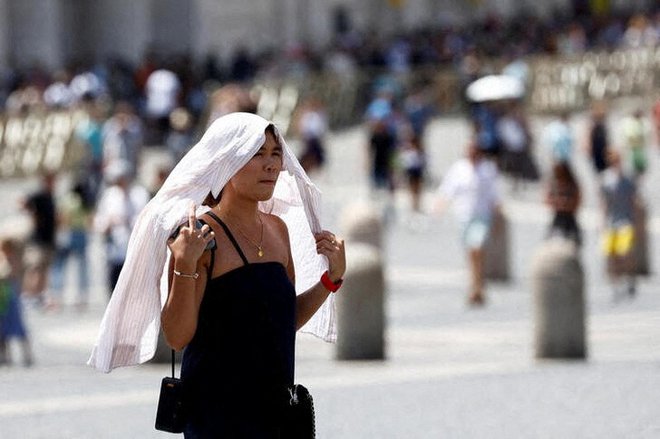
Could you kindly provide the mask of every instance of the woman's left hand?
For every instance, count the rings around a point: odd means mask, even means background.
[[[345,253],[344,240],[336,237],[333,233],[324,230],[324,231],[315,234],[317,253],[321,254],[327,257],[329,264],[328,274],[331,280],[336,283],[338,281],[343,278],[346,268],[346,258]]]

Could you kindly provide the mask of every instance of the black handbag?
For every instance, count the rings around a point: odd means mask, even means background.
[[[288,388],[289,400],[285,408],[286,413],[285,416],[286,422],[283,428],[282,437],[293,439],[316,439],[315,418],[315,413],[313,399],[307,388],[300,384],[295,384]]]
[[[172,349],[172,376],[163,378],[161,385],[155,424],[157,430],[173,433],[182,433],[186,422],[185,413],[183,385],[182,380],[175,377],[175,351]]]

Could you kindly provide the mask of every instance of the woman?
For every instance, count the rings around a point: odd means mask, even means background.
[[[558,162],[553,165],[552,175],[547,188],[545,201],[552,209],[554,213],[554,217],[549,230],[548,237],[557,236],[572,240],[579,247],[582,241],[580,229],[576,219],[576,214],[581,201],[581,194],[579,186],[570,166],[567,162]]]
[[[344,242],[319,227],[319,194],[273,125],[258,116],[245,113],[234,113],[218,119],[171,173],[161,189],[141,214],[133,232],[125,265],[103,321],[99,339],[89,363],[106,372],[118,366],[145,361],[153,355],[153,326],[158,324],[159,299],[163,297],[161,320],[166,339],[176,350],[186,347],[181,375],[186,389],[189,419],[185,437],[281,437],[282,429],[280,411],[286,386],[293,382],[295,331],[301,329],[333,342],[336,337],[331,290],[336,290],[345,271]],[[143,292],[157,287],[161,273],[142,259],[165,263],[165,241],[171,252],[168,281],[159,283],[167,288],[163,296]],[[187,218],[176,237],[166,238]],[[207,207],[198,211],[193,205],[203,202]],[[196,223],[198,213],[205,224],[199,228]],[[204,250],[214,239],[215,249]]]

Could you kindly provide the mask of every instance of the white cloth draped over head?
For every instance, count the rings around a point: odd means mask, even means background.
[[[265,142],[265,130],[272,123],[256,115],[247,113],[232,113],[216,120],[208,129],[201,139],[179,162],[155,196],[141,212],[132,232],[124,265],[101,323],[98,337],[88,364],[106,373],[117,367],[142,363],[154,357],[160,327],[160,313],[167,296],[167,268],[168,250],[166,241],[179,225],[185,222],[191,203],[197,205],[197,216],[210,209],[201,205],[209,193],[216,197],[232,176],[243,167]],[[320,232],[320,192],[307,176],[276,128],[276,135],[283,148],[283,169],[279,176],[272,199],[258,204],[261,211],[277,215],[287,224],[296,274],[296,292],[300,294],[315,284],[327,267],[327,259],[317,253],[313,232]],[[334,311],[334,298],[331,294],[324,304],[301,330],[315,335],[329,342],[336,340],[336,323]]]

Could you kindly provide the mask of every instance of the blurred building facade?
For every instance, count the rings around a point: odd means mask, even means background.
[[[49,68],[59,68],[70,59],[91,59],[116,55],[131,61],[138,61],[150,49],[165,53],[190,53],[195,59],[211,55],[226,57],[237,47],[249,49],[279,48],[301,42],[317,47],[325,46],[339,34],[355,29],[389,33],[442,23],[447,25],[458,24],[490,14],[507,17],[523,11],[541,16],[572,8],[579,3],[593,4],[594,0],[549,0],[541,2],[534,0],[368,0],[360,1],[338,0],[38,0],[0,0],[0,65],[23,67],[36,63]],[[601,0],[609,8],[646,6],[655,0]]]

